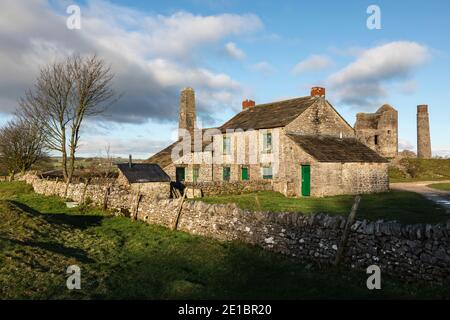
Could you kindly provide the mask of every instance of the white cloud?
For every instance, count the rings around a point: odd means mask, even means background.
[[[17,105],[16,101],[27,88],[31,88],[40,66],[53,62],[59,57],[74,52],[83,54],[96,53],[110,63],[115,74],[115,85],[118,92],[123,94],[122,98],[108,110],[105,119],[121,122],[143,123],[150,119],[168,121],[177,119],[179,89],[186,86],[193,86],[200,97],[213,97],[219,99],[213,107],[200,98],[198,104],[198,112],[213,117],[239,97],[242,90],[241,85],[226,74],[215,72],[204,67],[198,53],[208,54],[208,50],[213,51],[217,43],[230,36],[237,37],[260,30],[262,26],[260,19],[253,14],[224,14],[204,16],[183,12],[177,12],[171,15],[147,14],[103,1],[88,1],[86,6],[81,7],[82,19],[82,30],[67,30],[66,23],[65,2],[57,2],[61,7],[60,13],[45,0],[25,1],[5,0],[0,3],[0,70],[9,77],[0,77],[0,112],[12,112]]]
[[[404,139],[400,139],[400,137],[398,143],[398,148],[401,152],[401,150],[406,150],[415,151],[415,146],[410,142]]]
[[[312,55],[307,58],[306,59],[301,61],[294,66],[292,70],[293,74],[297,75],[302,73],[314,71],[317,71],[325,69],[331,66],[333,63],[329,57],[322,55]]]
[[[254,64],[251,67],[252,70],[260,72],[266,75],[272,74],[272,73],[276,72],[276,69],[269,63],[265,61],[261,61],[261,62]]]
[[[119,156],[125,157],[131,153],[135,159],[145,159],[169,145],[171,141],[161,141],[146,137],[140,137],[136,139],[131,139],[111,137],[93,136],[87,141],[82,141],[78,150],[78,154],[86,156],[106,156],[106,147],[110,146],[110,156],[116,157]]]
[[[376,106],[380,103],[380,98],[388,96],[388,91],[385,86],[387,82],[409,80],[413,75],[417,68],[428,60],[430,56],[430,51],[426,46],[413,42],[399,41],[389,43],[366,50],[360,54],[358,58],[353,62],[330,76],[327,80],[327,84],[331,86],[336,95],[341,102],[351,105],[368,108]]]
[[[412,94],[416,92],[418,88],[418,84],[416,80],[410,80],[400,83],[398,91],[403,94],[408,95]]]
[[[242,50],[237,47],[235,43],[231,42],[229,42],[225,45],[224,50],[226,54],[226,55],[232,58],[237,60],[241,60],[245,59],[246,55]]]
[[[450,158],[450,148],[446,147],[441,148],[433,149],[432,154],[434,155],[432,156],[437,156],[445,158]]]

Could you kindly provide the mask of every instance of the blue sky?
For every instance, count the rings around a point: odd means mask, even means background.
[[[125,156],[130,153],[145,159],[173,139],[177,124],[178,94],[182,87],[191,86],[196,90],[199,115],[205,126],[219,125],[241,109],[241,100],[248,98],[264,103],[285,98],[308,95],[310,86],[321,85],[327,87],[327,98],[352,125],[357,112],[371,112],[387,102],[399,110],[399,126],[400,148],[416,149],[416,105],[429,104],[431,126],[432,148],[436,154],[450,156],[450,145],[447,131],[450,95],[448,76],[450,72],[450,43],[446,33],[450,31],[450,3],[444,0],[426,1],[236,1],[232,0],[150,1],[83,1],[7,0],[0,3],[0,68],[0,122],[6,121],[14,110],[17,100],[26,88],[31,87],[40,66],[72,52],[97,53],[111,64],[116,74],[116,90],[124,94],[122,100],[112,107],[106,116],[86,123],[80,152],[84,155],[100,155],[109,143],[113,154]],[[80,5],[82,29],[74,30],[65,29],[66,7],[72,4]],[[381,11],[381,30],[369,30],[366,25],[368,5],[378,5]]]

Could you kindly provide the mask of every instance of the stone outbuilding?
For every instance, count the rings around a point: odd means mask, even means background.
[[[119,173],[117,180],[119,185],[131,188],[133,191],[141,193],[147,196],[162,199],[169,198],[170,196],[171,184],[170,186],[171,181],[170,177],[163,171],[159,165],[146,163],[130,163],[117,164]]]

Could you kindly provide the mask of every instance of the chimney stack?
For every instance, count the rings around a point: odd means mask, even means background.
[[[195,94],[194,89],[189,87],[185,88],[181,91],[180,97],[179,118],[179,132],[178,137],[181,139],[184,135],[183,131],[187,130],[190,134],[192,142],[194,138],[194,131],[196,127],[196,115],[195,98]]]
[[[430,135],[429,122],[428,105],[418,105],[417,108],[417,157],[423,159],[429,159],[432,157],[431,146],[431,140]]]
[[[132,168],[132,156],[130,153],[129,158],[129,168]]]
[[[255,107],[255,101],[246,99],[242,103],[242,109],[244,110],[249,109]]]
[[[325,88],[321,87],[312,87],[311,90],[311,97],[316,97],[314,98],[321,97],[325,97]]]

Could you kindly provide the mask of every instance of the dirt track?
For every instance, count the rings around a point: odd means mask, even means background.
[[[450,180],[446,180],[444,181],[421,181],[417,182],[395,183],[391,183],[390,188],[394,190],[398,190],[415,192],[420,194],[426,198],[433,201],[446,209],[449,214],[450,212],[450,191],[446,191],[434,189],[426,186],[426,185],[437,183],[450,183]]]

